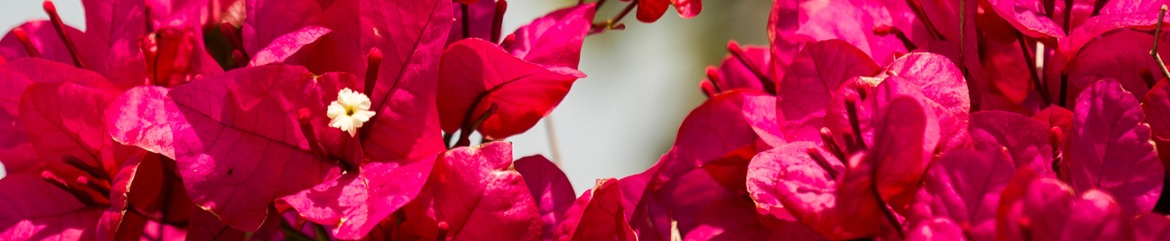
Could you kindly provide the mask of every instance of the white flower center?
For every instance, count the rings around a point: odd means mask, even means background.
[[[351,136],[355,136],[358,128],[362,127],[364,123],[370,120],[376,113],[370,110],[372,104],[370,99],[364,94],[352,90],[348,88],[344,88],[338,92],[338,99],[330,104],[327,110],[327,116],[331,119],[329,126],[348,132]]]

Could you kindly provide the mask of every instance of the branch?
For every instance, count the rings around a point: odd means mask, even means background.
[[[1158,51],[1158,46],[1161,35],[1162,25],[1167,9],[1167,5],[1162,5],[1158,21],[1156,25],[1154,36],[1153,44],[1152,48],[1149,53],[1154,59],[1157,63],[1161,70],[1165,78],[1170,78],[1170,70],[1168,70]]]

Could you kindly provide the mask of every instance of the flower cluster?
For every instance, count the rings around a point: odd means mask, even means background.
[[[790,240],[870,238],[900,240],[1164,240],[1170,238],[1170,200],[1163,195],[1170,141],[1170,85],[1161,56],[1167,56],[1162,24],[1166,10],[1163,1],[1101,1],[1091,2],[1020,0],[896,1],[774,1],[769,25],[770,47],[742,47],[733,41],[728,47],[730,54],[720,66],[707,69],[708,78],[698,85],[710,98],[685,119],[672,150],[648,171],[620,180],[623,187],[634,187],[626,202],[627,218],[641,240]]]
[[[583,41],[589,35],[622,28],[621,20],[640,4],[632,1],[614,18],[595,22],[595,13],[607,1],[583,2],[549,13],[507,35],[500,34],[506,0],[240,0],[184,1],[171,0],[85,0],[86,32],[63,24],[52,1],[43,2],[49,20],[28,22],[10,31],[0,42],[0,159],[7,173],[0,181],[0,240],[333,240],[457,240],[472,239],[525,240],[584,237],[603,233],[577,230],[578,225],[592,225],[602,209],[620,204],[613,181],[599,183],[599,188],[574,202],[575,195],[563,172],[539,155],[514,162],[507,137],[524,132],[559,104],[575,81],[586,76],[577,69]],[[482,133],[485,143],[469,148],[472,132]],[[683,6],[688,17],[698,13],[699,1]],[[646,2],[639,5],[664,10],[671,2]]]
[[[507,35],[500,34],[506,0],[258,0],[169,1],[86,0],[86,32],[62,24],[51,1],[44,4],[50,20],[22,24],[0,40],[0,158],[8,174],[0,182],[0,240],[644,240],[807,240],[864,238],[902,240],[1170,240],[1170,199],[1163,196],[1170,153],[1170,72],[1162,61],[1166,6],[1160,1],[960,0],[956,1],[774,0],[767,31],[772,44],[764,48],[728,44],[729,56],[698,85],[709,98],[686,117],[670,150],[653,167],[631,177],[602,179],[578,197],[562,171],[541,155],[513,160],[509,137],[527,131],[559,104],[575,81],[586,76],[578,68],[583,40],[589,35],[622,28],[621,19],[636,10],[637,20],[653,23],[673,5],[684,18],[700,12],[700,0],[629,0],[614,18],[595,22],[596,12],[608,1],[582,2],[547,14]],[[470,139],[474,132],[484,137],[476,146]]]

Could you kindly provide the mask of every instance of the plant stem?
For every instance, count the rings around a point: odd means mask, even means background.
[[[1170,78],[1170,70],[1168,70],[1158,51],[1158,45],[1160,41],[1162,26],[1167,9],[1167,5],[1162,5],[1157,24],[1155,30],[1153,43],[1152,48],[1149,53],[1154,59],[1157,63],[1163,73],[1163,77]]]
[[[1051,105],[1052,99],[1050,95],[1044,87],[1039,78],[1035,65],[1029,64],[1034,61],[1032,57],[1026,42],[1027,39],[1024,37],[1022,33],[1017,32],[1017,41],[1022,52],[1025,64],[1028,68],[1031,79],[1034,86],[1037,91],[1041,96],[1045,106]]]
[[[331,240],[327,231],[322,225],[314,223],[310,224],[314,229],[315,236],[317,241],[329,241]]]
[[[559,165],[562,159],[560,151],[554,123],[553,117],[551,114],[545,117],[545,124],[547,135],[549,145],[553,163]]]
[[[286,236],[287,240],[304,241],[315,241],[315,240],[302,233],[297,229],[292,226],[282,219],[281,222],[281,228],[283,232]]]
[[[462,34],[463,34],[462,38],[470,38],[470,21],[469,6],[466,4],[460,3],[461,13]]]

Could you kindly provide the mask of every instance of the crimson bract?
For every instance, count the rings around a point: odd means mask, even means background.
[[[0,42],[0,157],[7,175],[0,180],[0,240],[817,240],[821,239],[968,240],[1106,239],[1111,240],[1164,240],[1170,238],[1170,199],[1164,195],[1170,152],[1170,72],[1163,63],[1165,8],[1162,1],[917,0],[913,1],[774,0],[766,31],[768,47],[729,43],[722,64],[708,68],[698,88],[708,98],[685,117],[670,149],[650,168],[629,177],[599,179],[579,197],[556,162],[539,155],[515,159],[510,137],[526,132],[555,109],[584,74],[580,68],[583,44],[591,35],[626,28],[622,21],[629,14],[646,23],[657,21],[672,5],[684,19],[697,16],[703,7],[700,0],[583,1],[554,10],[504,36],[501,23],[510,3],[504,0],[214,0],[85,0],[86,31],[63,24],[52,1],[42,6],[50,19],[30,21],[11,30]],[[618,12],[609,19],[595,18],[608,7]]]

